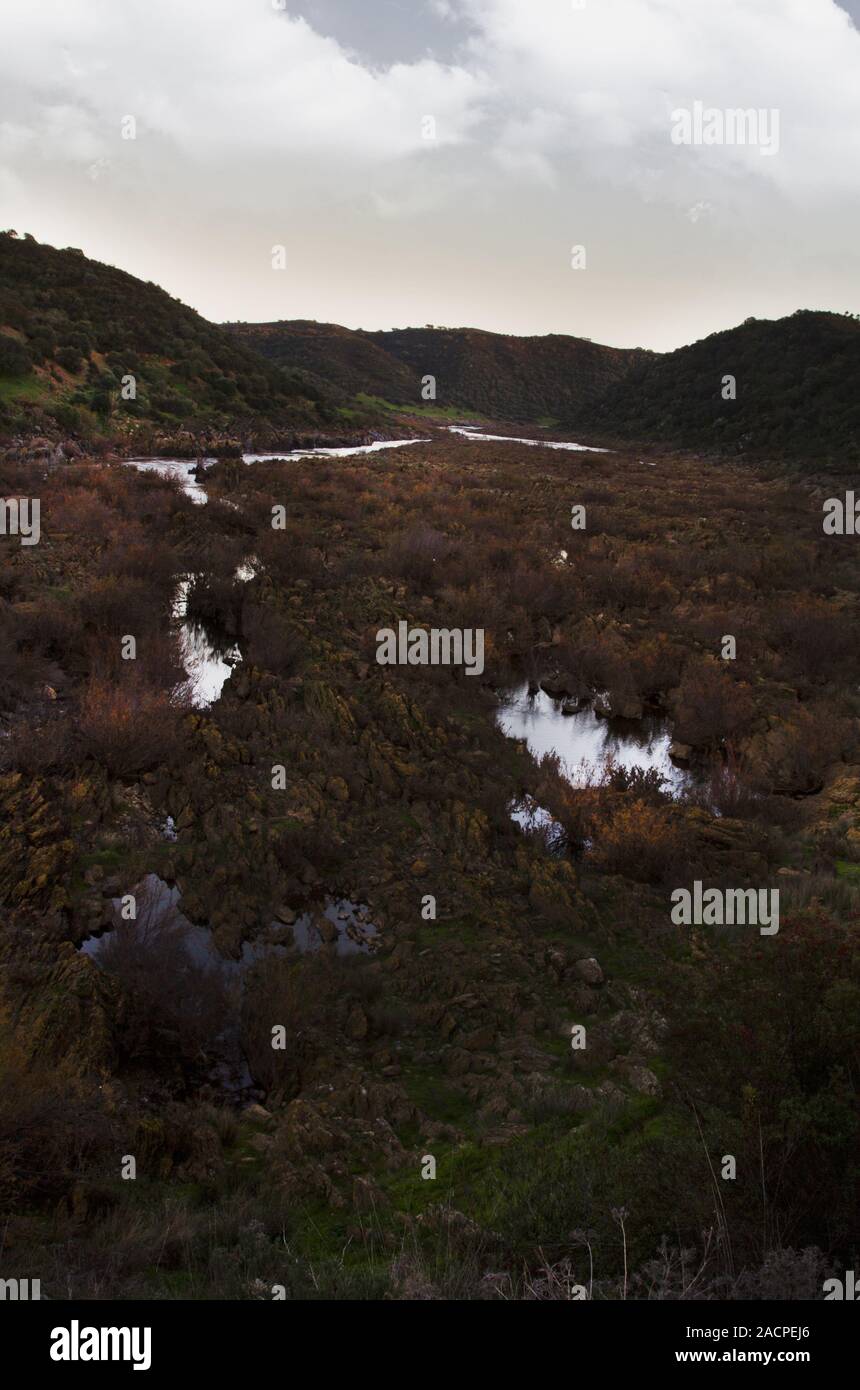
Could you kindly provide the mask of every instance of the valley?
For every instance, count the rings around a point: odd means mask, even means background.
[[[490,421],[481,439],[439,427],[407,444],[187,462],[83,457],[48,471],[8,450],[1,466],[7,494],[41,496],[40,545],[3,539],[3,771],[0,775],[4,1081],[0,1105],[0,1174],[16,1262],[81,1297],[271,1298],[274,1285],[305,1298],[427,1298],[564,1297],[565,1279],[592,1280],[593,1297],[622,1297],[626,1251],[633,1297],[683,1296],[689,1247],[708,1297],[778,1297],[819,1284],[853,1219],[854,1105],[844,1062],[856,1029],[860,793],[854,627],[860,585],[850,539],[825,536],[818,492],[735,459],[707,462],[682,451],[548,448]],[[779,892],[779,934],[672,921],[672,892],[694,886]],[[377,633],[399,626],[483,631],[484,668],[377,663]],[[733,1153],[738,1171],[716,1220],[709,1162]],[[137,1155],[136,1183],[122,1181],[120,1155]],[[117,915],[130,894],[147,930]],[[571,505],[586,506],[586,529],[571,530]],[[153,881],[171,911],[144,906]],[[118,656],[126,633],[136,635],[136,661]],[[87,947],[123,927],[110,951]],[[725,633],[736,636],[736,659],[723,659]],[[770,1195],[762,1225],[762,1161]]]

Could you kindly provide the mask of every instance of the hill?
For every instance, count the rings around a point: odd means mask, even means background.
[[[860,321],[849,315],[803,310],[779,320],[752,320],[674,351],[638,362],[622,380],[612,385],[600,399],[566,417],[569,423],[608,435],[692,447],[704,447],[792,456],[807,455],[856,461],[860,456]],[[735,378],[736,399],[723,399],[723,381],[728,375]]]
[[[74,248],[60,250],[12,232],[0,233],[0,433],[57,426],[65,432],[133,436],[145,425],[173,428],[252,427],[262,421],[271,426],[325,427],[338,421],[336,400],[322,383],[299,371],[284,371],[155,285],[116,268],[91,260]],[[135,399],[123,398],[123,377],[135,377]]]
[[[616,349],[567,335],[517,337],[468,328],[429,327],[370,332],[305,321],[285,321],[260,324],[241,323],[224,325],[239,340],[281,366],[318,373],[352,397],[363,393],[401,405],[421,406],[422,379],[429,374],[436,378],[437,404],[476,411],[495,419],[532,421],[564,418],[595,400],[636,365],[652,356],[642,350]]]

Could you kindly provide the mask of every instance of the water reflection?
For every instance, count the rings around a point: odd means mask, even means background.
[[[678,794],[689,781],[689,773],[675,766],[668,753],[671,740],[667,719],[650,714],[637,721],[599,718],[590,706],[573,715],[562,714],[562,701],[552,699],[544,691],[532,695],[525,681],[505,693],[496,713],[497,723],[506,736],[524,740],[537,761],[547,754],[557,754],[561,761],[563,772],[574,784],[584,782],[590,773],[599,772],[608,759],[627,769],[657,770],[666,780],[668,790]]]

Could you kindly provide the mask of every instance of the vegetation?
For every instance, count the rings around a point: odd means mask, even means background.
[[[578,1283],[595,1298],[820,1298],[823,1277],[856,1261],[860,808],[855,622],[860,585],[852,540],[823,536],[819,500],[808,491],[733,462],[662,456],[652,468],[635,453],[576,455],[443,438],[368,458],[213,466],[201,508],[171,480],[86,457],[50,471],[9,455],[0,465],[3,494],[41,496],[41,544],[2,539],[0,676],[3,764],[0,774],[0,1186],[6,1249],[18,1268],[38,1268],[47,1296],[270,1299],[277,1284],[292,1298],[567,1298]],[[495,725],[498,689],[523,679],[670,719],[699,777],[679,798],[657,777],[608,764],[573,782],[553,757],[539,762]],[[487,668],[481,681],[446,667],[378,667],[375,632],[398,623],[485,628]],[[780,888],[780,933],[673,925],[669,892],[698,878],[709,884]],[[243,656],[211,707],[190,706],[171,602],[180,576],[192,574],[188,613],[240,642]],[[378,931],[373,950],[339,956],[329,902],[356,903]],[[509,811],[527,793],[554,814],[564,838],[522,832]],[[176,888],[165,913],[145,896],[151,874]],[[292,922],[318,925],[317,950],[296,949]],[[138,928],[123,927],[115,903],[137,894]],[[251,1073],[231,1089],[223,1068],[240,1055]],[[114,933],[97,959],[78,946],[105,929]],[[571,503],[587,506],[587,530],[571,532]],[[215,954],[188,954],[195,923]],[[724,1154],[737,1158],[736,1179],[719,1177]],[[134,663],[120,656],[126,633],[138,639]],[[723,634],[737,637],[736,659],[721,658]],[[274,505],[287,506],[286,530],[271,528]],[[120,1177],[126,1154],[137,1157],[136,1181]],[[571,1048],[572,1025],[586,1027],[587,1047]]]
[[[145,435],[145,426],[203,432],[231,428],[247,434],[274,428],[331,428],[339,423],[336,399],[323,382],[300,370],[282,371],[152,283],[91,260],[72,247],[61,251],[9,230],[0,235],[0,433],[59,431],[73,436],[131,438]],[[134,397],[129,394],[129,377],[134,379]]]
[[[376,332],[350,331],[339,326],[305,321],[289,321],[263,324],[227,324],[237,338],[284,367],[303,369],[326,378],[350,396],[367,392],[411,409],[423,405],[422,386],[427,375],[435,377],[438,406],[473,412],[496,419],[537,421],[540,417],[566,418],[618,381],[633,365],[651,357],[643,351],[610,348],[564,334],[524,338],[465,328],[416,328]]]
[[[860,321],[856,315],[800,311],[777,321],[750,320],[733,329],[714,334],[694,344],[635,364],[628,375],[582,412],[566,415],[569,422],[612,435],[725,453],[742,452],[791,459],[809,469],[825,459],[847,473],[854,470],[860,457]],[[724,398],[725,377],[734,377],[736,397]]]

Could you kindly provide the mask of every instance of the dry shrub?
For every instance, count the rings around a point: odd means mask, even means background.
[[[588,857],[595,866],[607,872],[650,883],[664,882],[671,872],[677,877],[688,857],[687,838],[675,812],[670,807],[661,807],[642,800],[636,800],[631,803],[620,805],[598,820],[594,830],[594,841]]]
[[[754,708],[749,689],[739,684],[713,659],[687,664],[676,699],[674,734],[679,741],[698,747],[714,746],[726,739],[735,737],[748,726],[753,716]]]
[[[151,587],[142,577],[107,575],[93,581],[80,595],[79,606],[84,621],[92,631],[118,636],[130,633],[137,635],[149,629],[159,618],[157,607],[153,604]]]
[[[674,687],[678,682],[683,657],[681,648],[669,640],[664,634],[660,633],[641,642],[634,648],[629,657],[631,679],[635,689],[642,698],[652,698]]]
[[[7,1212],[26,1198],[56,1201],[81,1174],[91,1175],[94,1156],[110,1142],[112,1128],[102,1109],[102,1099],[95,1084],[75,1076],[72,1068],[29,1062],[20,1043],[15,1038],[12,1023],[5,1013],[0,1014],[0,1212]]]
[[[301,635],[282,612],[270,606],[246,604],[242,613],[242,630],[246,645],[247,663],[283,677],[289,677],[297,673],[300,668],[303,649],[303,643]]]
[[[446,580],[448,567],[461,550],[460,544],[452,541],[443,533],[427,525],[417,525],[405,531],[389,544],[380,559],[380,572],[386,576],[405,580],[424,593],[437,587]]]
[[[52,669],[44,657],[19,641],[21,627],[13,614],[0,611],[0,709],[12,710],[22,701],[32,699],[40,686],[50,681]]]
[[[132,921],[120,920],[98,954],[98,965],[120,982],[124,1000],[119,1011],[118,1044],[125,1058],[135,1061],[169,1053],[178,1061],[189,1063],[200,1059],[227,1027],[232,1003],[232,990],[218,963],[193,951],[190,924],[179,913],[168,890],[151,876],[137,894],[137,918]]]
[[[182,720],[187,708],[182,698],[151,685],[143,677],[133,676],[117,685],[101,677],[93,677],[83,691],[75,723],[79,756],[92,758],[115,777],[131,777],[161,764],[179,762],[185,740]]]
[[[245,976],[241,1010],[241,1041],[251,1074],[256,1084],[268,1093],[276,1092],[290,1098],[298,1090],[303,1066],[320,1048],[332,1048],[332,1034],[336,1029],[336,1011],[341,994],[342,974],[338,960],[320,951],[297,960],[281,956],[267,958],[256,963]],[[273,1048],[273,1030],[282,1026],[286,1032],[286,1049]]]

